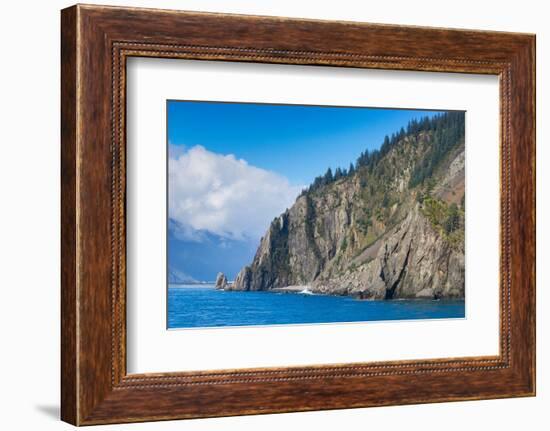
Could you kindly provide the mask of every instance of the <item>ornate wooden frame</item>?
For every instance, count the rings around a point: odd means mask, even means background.
[[[78,425],[359,407],[535,395],[535,35],[398,26],[110,7],[77,5],[62,11],[61,43],[62,51],[62,151],[62,326],[61,419]],[[500,352],[498,356],[320,366],[127,375],[125,355],[125,67],[128,56],[136,56],[389,69],[493,74],[500,76],[501,136],[501,308]]]

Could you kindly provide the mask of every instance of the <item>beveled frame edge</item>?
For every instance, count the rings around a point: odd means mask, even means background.
[[[535,38],[531,35],[258,17],[77,5],[62,12],[62,387],[61,418],[75,425],[294,411],[535,395],[535,217],[534,76]],[[499,357],[427,360],[280,368],[126,375],[125,353],[125,67],[128,56],[140,56],[277,63],[496,74],[501,76],[501,351]],[[245,395],[255,390],[254,400]]]

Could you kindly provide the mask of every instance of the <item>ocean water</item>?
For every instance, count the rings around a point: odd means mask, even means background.
[[[324,323],[420,319],[465,318],[465,301],[445,300],[402,300],[380,301],[362,301],[347,297],[293,293],[253,292],[234,292],[218,291],[211,285],[168,285],[168,329],[211,327],[265,325]]]

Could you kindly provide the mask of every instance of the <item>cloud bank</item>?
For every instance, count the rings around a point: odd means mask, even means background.
[[[197,240],[198,236],[193,236],[193,230],[206,230],[222,236],[234,239],[249,239],[260,238],[265,232],[271,220],[293,204],[302,187],[291,185],[286,178],[275,173],[252,166],[242,159],[237,159],[232,155],[223,155],[211,152],[200,146],[195,146],[184,152],[170,151],[169,164],[169,217],[189,229],[189,240]]]

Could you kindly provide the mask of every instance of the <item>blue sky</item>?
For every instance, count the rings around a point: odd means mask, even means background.
[[[168,140],[171,145],[184,146],[186,150],[199,144],[212,152],[225,155],[232,154],[238,159],[244,159],[251,165],[285,176],[292,185],[307,185],[317,176],[325,172],[329,166],[333,169],[338,166],[347,168],[350,162],[355,162],[359,154],[367,148],[371,150],[379,148],[385,136],[398,131],[401,126],[405,127],[410,119],[435,114],[442,111],[313,106],[206,102],[168,101]]]

